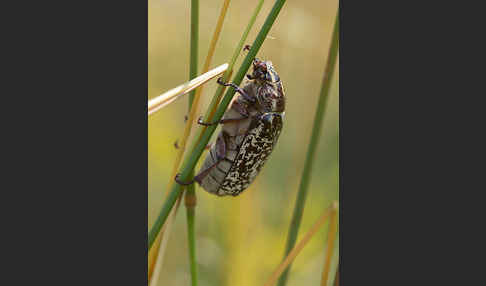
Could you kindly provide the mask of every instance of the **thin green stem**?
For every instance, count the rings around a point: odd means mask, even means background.
[[[224,82],[227,82],[233,70],[234,65],[238,57],[242,51],[243,46],[247,39],[247,37],[264,3],[264,0],[260,0],[255,8],[251,17],[243,34],[242,35],[238,44],[229,63],[228,69],[224,73],[222,78]],[[204,121],[207,122],[211,120],[225,88],[223,85],[219,85],[212,99],[208,108],[208,112],[204,115]],[[199,136],[195,137],[199,139]],[[205,130],[203,128],[201,131]]]
[[[191,0],[191,22],[190,45],[190,64],[189,79],[193,79],[193,78],[197,77],[198,57],[198,44],[199,10],[199,0]],[[195,90],[192,90],[189,95],[189,111],[191,107],[194,99]]]
[[[252,45],[250,50],[239,69],[233,81],[235,84],[239,85],[243,79],[251,64],[256,54],[259,50],[278,15],[286,0],[277,0],[265,21],[257,37]],[[206,128],[200,140],[196,140],[192,145],[188,156],[186,156],[181,168],[180,180],[187,181],[192,178],[191,173],[215,130],[218,126],[214,125]],[[156,237],[167,218],[178,196],[182,190],[181,184],[174,184],[157,218],[148,235],[148,247],[151,248]],[[214,116],[215,120],[220,120],[235,93],[234,88],[228,89],[217,110]]]
[[[292,250],[295,244],[297,237],[303,213],[309,184],[311,178],[313,163],[315,157],[315,153],[321,132],[321,128],[326,107],[332,78],[334,71],[337,58],[339,43],[339,17],[336,16],[333,33],[326,66],[322,83],[320,95],[314,120],[311,138],[302,175],[299,190],[297,195],[297,199],[295,203],[293,215],[289,229],[284,257]],[[284,286],[286,283],[291,264],[281,276],[277,285],[280,286]]]
[[[194,224],[195,218],[195,207],[196,197],[194,184],[186,187],[185,201],[187,218],[188,242],[190,267],[192,286],[197,286],[197,272],[195,238]],[[190,65],[190,79],[197,77],[198,55],[199,7],[199,0],[191,0],[191,34]],[[194,89],[189,96],[188,112],[190,112],[196,91]],[[190,177],[194,177],[194,170],[191,170]]]
[[[187,187],[185,195],[185,200],[187,219],[188,240],[189,248],[189,257],[192,286],[198,286],[197,272],[196,253],[195,230],[195,207],[196,203],[195,186],[191,185]]]

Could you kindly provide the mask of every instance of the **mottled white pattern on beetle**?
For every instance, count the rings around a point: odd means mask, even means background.
[[[226,158],[234,162],[223,160],[202,180],[201,185],[208,192],[221,196],[231,195],[236,196],[246,189],[253,181],[269,157],[279,137],[282,127],[281,114],[273,114],[280,116],[280,120],[274,121],[276,117],[272,118],[272,123],[263,120],[259,121],[256,126],[250,129],[247,134],[233,137],[229,137],[226,143],[226,147],[230,146],[235,147],[240,144],[233,145],[233,141],[237,141],[241,142],[241,147],[236,151],[226,149]],[[213,146],[203,165],[202,170],[206,169],[216,162],[215,146]]]
[[[260,170],[267,160],[273,148],[274,138],[267,138],[260,135],[264,133],[264,124],[260,123],[257,127],[251,130],[246,137],[240,148],[238,156],[218,191],[219,195],[230,194],[235,195],[246,189],[253,181],[256,177]],[[246,172],[241,172],[240,167],[244,165],[246,168]]]

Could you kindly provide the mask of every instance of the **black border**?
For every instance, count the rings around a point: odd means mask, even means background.
[[[18,3],[19,7],[2,10],[11,15],[2,38],[4,61],[2,116],[5,127],[2,131],[4,173],[2,193],[5,207],[4,256],[11,255],[9,271],[3,271],[17,282],[31,277],[37,282],[124,285],[141,285],[147,282],[147,1],[105,2],[59,2]],[[482,121],[470,116],[483,113],[468,106],[458,107],[468,94],[482,99],[481,87],[473,88],[471,80],[462,74],[471,70],[450,60],[458,56],[468,57],[477,45],[469,42],[482,37],[481,26],[471,22],[475,11],[484,11],[465,5],[427,7],[425,2],[363,1],[348,2],[344,21],[342,0],[340,7],[340,283],[388,285],[425,285],[423,276],[432,274],[434,283],[460,274],[460,268],[446,269],[446,263],[468,260],[452,258],[449,249],[470,244],[459,240],[450,241],[449,234],[472,218],[457,220],[458,208],[481,209],[464,191],[482,189],[472,184],[467,171],[452,173],[451,168],[469,168],[468,162],[455,162],[450,154],[469,151],[472,147],[459,144],[461,140],[468,144],[477,140],[463,139],[462,133],[482,134],[483,126],[475,128],[469,125]],[[477,59],[461,59],[456,62],[475,63]],[[477,154],[462,154],[457,157],[476,158]],[[432,272],[432,267],[440,268],[440,272]],[[479,221],[473,228],[482,229]],[[343,257],[347,262],[343,272]]]
[[[4,53],[9,59],[2,64],[8,73],[2,85],[4,99],[14,101],[2,104],[4,114],[11,133],[2,133],[4,140],[11,142],[3,161],[8,170],[2,190],[3,202],[15,200],[6,216],[13,230],[4,229],[4,244],[13,253],[7,260],[10,266],[5,276],[12,275],[13,284],[22,284],[29,279],[50,284],[115,285],[147,285],[147,76],[148,58],[147,1],[128,1],[114,2],[98,1],[18,3],[19,7],[3,9],[14,17],[6,22],[10,33],[5,33],[2,41],[9,51]],[[10,254],[6,251],[1,255],[5,258]]]

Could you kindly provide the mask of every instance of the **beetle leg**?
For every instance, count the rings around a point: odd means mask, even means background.
[[[220,137],[219,136],[216,142],[216,155],[217,159],[215,163],[195,176],[194,177],[193,179],[188,182],[184,182],[179,180],[180,174],[176,174],[175,180],[178,184],[183,185],[189,185],[195,183],[193,182],[198,182],[200,185],[205,176],[206,177],[209,174],[212,169],[218,165],[221,161],[225,160],[226,154],[226,144],[224,138]]]
[[[192,180],[188,182],[184,182],[180,181],[179,176],[180,178],[180,173],[176,174],[176,175],[174,179],[177,183],[184,186],[193,184],[195,181],[195,179],[192,179]]]
[[[194,184],[192,183],[197,182],[200,184],[203,178],[207,176],[211,170],[219,164],[224,158],[220,159],[218,159],[218,161],[209,167],[205,170],[201,171],[198,175],[194,176],[194,178],[188,182],[186,182],[180,181],[179,176],[180,178],[180,174],[177,174],[175,178],[175,181],[179,184],[184,186]]]
[[[217,83],[220,84],[224,86],[230,86],[234,88],[236,92],[237,92],[243,96],[243,98],[249,102],[254,103],[256,102],[255,98],[254,98],[250,96],[241,88],[237,85],[233,83],[225,83],[222,81],[222,77],[220,77],[219,79],[218,77]]]
[[[178,141],[177,139],[174,143],[174,145],[175,149],[179,149],[180,147],[178,143]],[[205,150],[209,150],[211,146],[211,144],[208,144],[205,148]]]
[[[194,183],[195,182],[199,182],[197,183],[201,184],[202,179],[208,175],[212,169],[218,165],[224,158],[220,158],[222,159],[219,159],[212,165],[195,176],[194,177],[193,179],[188,182],[186,182],[180,181],[179,176],[180,178],[180,173],[176,175],[175,180],[178,184],[186,186],[186,185],[190,185]]]
[[[227,140],[227,136],[226,132],[221,132],[222,135],[217,138],[215,145],[216,157],[217,161],[219,161],[223,160],[226,156],[227,148],[226,149]]]
[[[238,118],[234,118],[222,119],[218,121],[207,123],[208,122],[203,122],[201,116],[198,120],[198,124],[205,126],[210,126],[218,124],[223,124],[237,122],[248,118],[248,116],[246,117]]]
[[[249,116],[248,109],[237,100],[232,103],[231,108],[232,109],[236,111],[240,114],[246,118],[250,117]]]
[[[216,122],[206,123],[202,121],[202,117],[199,117],[198,122],[198,124],[205,126],[209,126],[217,124],[221,124],[237,122],[246,119],[250,117],[250,116],[246,107],[237,101],[234,101],[231,106],[230,108],[242,115],[242,117],[240,118],[233,118],[223,119],[219,121]]]

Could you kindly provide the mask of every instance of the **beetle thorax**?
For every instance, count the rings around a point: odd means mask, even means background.
[[[271,61],[262,61],[255,59],[253,66],[253,73],[251,77],[256,87],[256,96],[258,101],[259,109],[263,112],[285,112],[285,98],[282,83],[279,76],[275,70]]]
[[[264,83],[258,87],[257,92],[257,97],[259,108],[262,112],[285,112],[285,98],[283,92],[281,89],[281,83],[275,84],[268,83]]]

